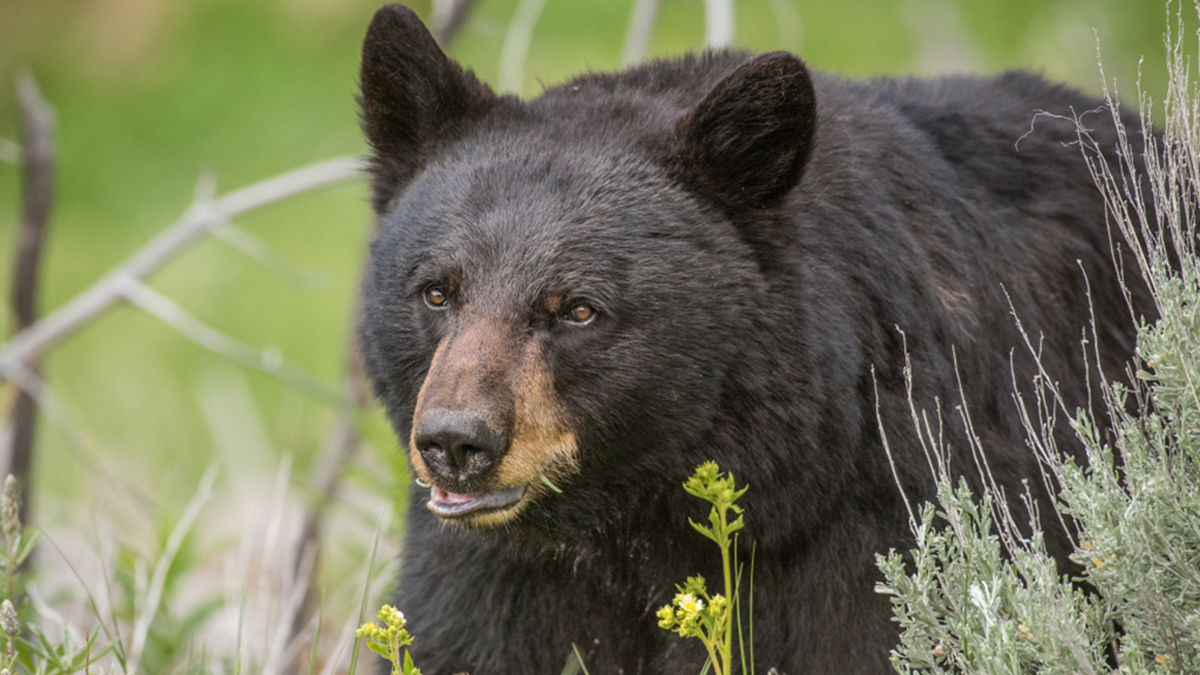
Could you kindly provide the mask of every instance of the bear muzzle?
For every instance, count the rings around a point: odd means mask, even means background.
[[[471,492],[483,489],[507,449],[509,441],[507,434],[495,431],[483,416],[466,411],[437,408],[425,411],[417,421],[413,435],[413,443],[425,465],[439,484],[454,491]]]
[[[487,321],[466,323],[439,344],[418,396],[410,440],[410,456],[418,476],[431,486],[427,508],[446,522],[471,527],[488,527],[512,520],[531,500],[544,498],[554,481],[565,482],[577,469],[577,443],[554,389],[539,340],[522,339],[519,331]]]
[[[505,488],[494,488],[497,470],[509,446],[509,436],[496,431],[484,416],[467,411],[436,408],[424,411],[414,429],[413,444],[431,480],[430,497],[427,506],[433,513],[445,519],[466,518],[473,521],[488,515],[495,515],[517,505],[526,493],[527,485],[518,485]]]

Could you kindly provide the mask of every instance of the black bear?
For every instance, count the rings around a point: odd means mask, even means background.
[[[372,151],[371,188],[378,224],[365,279],[361,344],[365,367],[424,487],[412,489],[397,606],[409,616],[415,662],[428,675],[558,674],[576,647],[590,673],[699,673],[704,647],[657,627],[655,614],[688,575],[699,573],[718,584],[720,552],[687,524],[708,510],[680,486],[702,461],[714,460],[749,489],[739,558],[754,561],[754,658],[760,674],[773,667],[788,675],[882,674],[897,638],[887,598],[876,593],[875,553],[912,545],[899,485],[916,501],[932,496],[933,481],[914,434],[904,375],[906,353],[911,355],[914,399],[922,408],[943,413],[959,472],[975,472],[954,408],[965,403],[998,482],[1012,494],[1037,473],[1012,395],[1037,372],[1012,315],[1019,317],[1070,406],[1087,405],[1089,380],[1080,343],[1094,307],[1105,378],[1117,378],[1134,347],[1130,310],[1118,284],[1102,203],[1079,153],[1074,122],[1034,115],[1086,113],[1099,102],[1031,75],[853,82],[812,73],[791,53],[710,53],[651,63],[614,74],[587,74],[529,100],[497,95],[445,55],[412,11],[392,4],[377,12],[363,42],[361,116]],[[1114,132],[1094,116],[1093,137],[1111,145]],[[881,444],[880,421],[896,456],[895,474]]]

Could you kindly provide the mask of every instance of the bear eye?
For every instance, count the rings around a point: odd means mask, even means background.
[[[564,315],[564,319],[572,324],[583,325],[590,323],[595,318],[597,311],[590,305],[584,302],[578,302],[573,304],[570,308]]]
[[[424,289],[423,296],[426,305],[432,309],[444,309],[448,307],[449,298],[445,290],[441,286],[434,285]]]

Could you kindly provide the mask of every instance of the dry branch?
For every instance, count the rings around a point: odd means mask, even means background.
[[[121,296],[132,304],[160,320],[199,346],[250,368],[270,374],[297,390],[315,399],[339,409],[345,414],[357,408],[337,392],[303,370],[283,361],[280,355],[267,351],[260,351],[205,324],[194,317],[173,301],[133,278],[125,277],[117,287]]]
[[[355,458],[362,444],[357,419],[343,411],[339,416],[332,438],[313,468],[310,484],[316,493],[312,505],[304,511],[299,535],[293,547],[292,556],[296,575],[307,574],[307,592],[300,606],[296,607],[290,619],[291,633],[288,642],[297,640],[304,632],[309,622],[307,615],[312,606],[315,595],[311,576],[316,564],[306,564],[310,550],[319,553],[322,526],[325,513],[336,498],[343,469]],[[368,408],[368,392],[360,356],[353,336],[362,316],[361,297],[355,304],[356,309],[350,323],[351,338],[347,341],[343,396],[360,411]],[[289,672],[301,672],[299,662],[293,662]]]
[[[31,74],[22,71],[17,77],[16,84],[22,127],[23,206],[13,283],[13,306],[18,331],[23,331],[36,322],[39,271],[45,235],[52,206],[55,168],[55,152],[53,134],[53,112],[42,97]],[[18,481],[20,500],[19,520],[23,523],[29,523],[29,481],[32,465],[37,406],[33,394],[23,389],[18,394],[12,411],[11,442],[4,473],[13,475]],[[24,363],[26,372],[36,377],[39,365],[36,358]]]
[[[657,20],[661,0],[636,0],[635,4],[630,16],[623,53],[623,63],[626,67],[635,65],[645,60],[648,54]]]
[[[22,161],[24,169],[23,209],[14,279],[14,309],[20,331],[36,321],[37,278],[45,232],[51,209],[54,183],[55,155],[53,136],[53,113],[40,94],[36,82],[29,73],[23,72],[17,76],[17,92],[20,105],[23,132]]]
[[[477,4],[477,0],[435,0],[433,7],[432,26],[433,35],[440,46],[444,49],[448,48],[450,44],[465,22],[472,8]]]
[[[144,280],[206,233],[216,235],[255,258],[287,277],[302,276],[282,267],[262,242],[230,225],[233,218],[254,209],[321,187],[359,177],[362,163],[355,158],[338,158],[304,167],[246,187],[214,199],[211,179],[201,179],[194,201],[184,216],[83,292],[38,323],[28,326],[0,350],[0,377],[15,383],[30,402],[31,417],[35,399],[46,405],[51,401],[35,368],[42,353],[123,299],[164,322],[198,345],[252,368],[264,371],[312,397],[334,406],[342,417],[331,469],[316,481],[322,500],[306,517],[304,549],[298,556],[294,576],[302,594],[309,586],[321,513],[336,491],[338,467],[355,452],[358,442],[354,426],[357,411],[364,406],[365,396],[356,367],[350,366],[352,382],[346,397],[270,352],[259,351],[197,320],[176,303],[145,285]],[[136,663],[145,644],[144,628],[158,610],[154,596],[139,618],[139,630],[135,636],[132,661]],[[291,614],[299,614],[304,602],[299,597],[288,606]],[[211,479],[207,473],[202,493],[211,488]],[[285,621],[283,637],[297,620]]]
[[[718,49],[730,47],[733,41],[734,33],[734,0],[704,0],[705,7],[706,27],[705,47],[711,49]]]
[[[221,226],[236,216],[301,193],[359,177],[362,166],[358,159],[346,157],[328,160],[297,169],[234,191],[214,200],[198,199],[183,217],[144,246],[126,261],[60,308],[15,337],[0,350],[0,377],[11,380],[19,368],[27,368],[50,346],[83,326],[125,297],[131,280],[140,282],[175,257],[202,235]]]
[[[544,8],[546,0],[519,0],[512,19],[510,20],[501,51],[500,62],[499,89],[520,95],[524,85],[524,72],[528,53],[536,25]]]

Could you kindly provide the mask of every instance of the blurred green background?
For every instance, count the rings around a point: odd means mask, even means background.
[[[49,311],[81,291],[183,213],[201,173],[215,173],[221,193],[314,160],[363,152],[354,100],[360,40],[377,2],[368,0],[0,0],[0,139],[19,141],[12,78],[19,67],[29,68],[57,112],[58,191],[43,267],[42,312]],[[1012,67],[1027,68],[1098,94],[1097,35],[1106,71],[1132,105],[1140,56],[1144,89],[1161,93],[1165,82],[1163,35],[1168,19],[1162,2],[1141,0],[737,0],[736,45],[753,50],[789,48],[815,68],[851,76],[956,72],[989,73]],[[183,503],[213,455],[249,442],[295,456],[301,476],[329,435],[334,413],[268,377],[246,371],[193,345],[154,319],[123,306],[54,349],[45,366],[49,384],[103,460],[163,504]],[[357,275],[370,225],[364,185],[353,183],[309,195],[243,218],[238,224],[268,242],[288,262],[317,275],[315,288],[296,288],[218,240],[204,241],[152,280],[152,285],[213,326],[257,347],[277,349],[288,360],[338,387]],[[585,70],[619,67],[632,0],[548,0],[534,32],[525,72],[526,95]],[[498,82],[501,45],[518,0],[482,0],[449,52],[491,84]],[[56,497],[87,500],[92,477],[65,434],[42,424],[36,466],[36,488]],[[666,55],[702,47],[704,10],[700,0],[663,0],[651,54]],[[0,161],[0,290],[7,299],[20,187],[19,167]],[[4,315],[0,329],[10,334],[12,319]],[[414,4],[428,18],[428,1]]]

